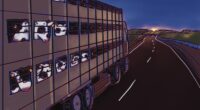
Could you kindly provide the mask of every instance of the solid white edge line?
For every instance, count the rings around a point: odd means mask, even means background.
[[[190,74],[199,88],[200,88],[200,85],[192,72],[188,66],[184,61],[177,53],[172,47],[161,41],[156,38],[158,37],[157,35],[155,39],[157,39],[155,40],[162,44],[166,46],[172,50],[179,59],[185,66],[188,70]]]
[[[141,43],[135,48],[130,52],[128,53],[131,54],[132,53],[140,47],[145,41],[145,38],[142,43]]]
[[[147,61],[148,64],[152,58],[151,56]]]
[[[135,84],[136,80],[134,80],[129,87],[125,92],[118,100],[120,102],[123,98],[130,90],[134,84]]]

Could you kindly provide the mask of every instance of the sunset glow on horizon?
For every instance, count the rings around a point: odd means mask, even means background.
[[[156,27],[152,27],[150,30],[154,32],[160,30]]]

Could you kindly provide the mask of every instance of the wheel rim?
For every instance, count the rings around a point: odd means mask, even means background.
[[[86,103],[87,107],[89,107],[91,103],[91,91],[88,89],[86,89],[85,93],[86,99]]]
[[[128,72],[129,66],[128,62],[128,58],[126,58],[125,63],[125,72]]]
[[[115,71],[115,78],[117,82],[119,79],[120,74],[120,70],[118,66],[116,66]]]
[[[81,110],[81,101],[80,96],[76,95],[77,96],[74,96],[72,104],[73,105],[73,109],[76,110]]]
[[[113,85],[115,85],[119,83],[121,79],[121,71],[118,65],[114,67],[116,68],[115,69],[113,77]]]
[[[85,104],[88,109],[91,109],[93,104],[93,88],[91,84],[90,86],[85,89]]]

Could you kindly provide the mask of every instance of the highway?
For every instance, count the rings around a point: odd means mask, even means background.
[[[188,67],[184,63],[181,58],[179,58],[173,50],[168,46],[154,37],[146,37],[138,46],[131,51],[129,56],[130,64],[130,68],[127,74],[124,76],[119,84],[109,88],[100,96],[95,100],[93,110],[200,110],[200,88],[199,84],[193,74]]]

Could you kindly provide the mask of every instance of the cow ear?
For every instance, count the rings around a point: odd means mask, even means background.
[[[35,22],[36,27],[38,24],[38,22]]]
[[[49,21],[48,26],[53,26],[54,24],[54,22],[50,22]]]
[[[15,77],[17,74],[17,72],[11,72],[11,77]]]

